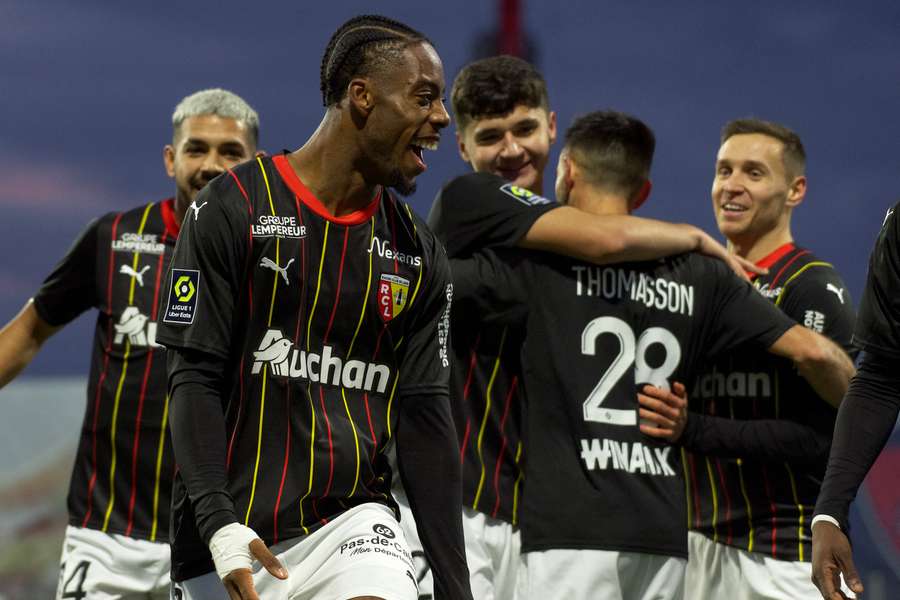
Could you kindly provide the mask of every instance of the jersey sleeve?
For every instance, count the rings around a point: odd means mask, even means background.
[[[457,258],[450,261],[456,291],[457,303],[454,314],[458,320],[461,315],[475,315],[478,323],[496,325],[511,325],[521,323],[526,318],[534,267],[531,259],[539,253],[520,250],[502,249],[497,251],[485,249],[464,258]]]
[[[511,247],[517,245],[538,218],[545,213],[558,207],[557,203],[506,181],[490,173],[471,173],[454,179],[442,188],[434,201],[428,220],[428,224],[445,246],[449,257],[454,258],[487,247]]]
[[[449,395],[449,374],[450,312],[454,289],[445,252],[439,244],[434,243],[430,272],[421,293],[422,297],[414,302],[419,303],[417,314],[407,333],[408,342],[401,358],[398,391],[400,395]]]
[[[854,343],[862,349],[894,358],[900,358],[900,238],[900,223],[895,213],[900,203],[889,210],[870,257],[867,281],[860,303],[858,318],[853,338]]]
[[[157,341],[163,345],[202,351],[227,359],[233,353],[230,344],[234,320],[239,317],[236,312],[245,276],[247,255],[249,251],[249,217],[248,204],[230,174],[225,174],[212,182],[196,196],[194,203],[202,209],[186,214],[167,275],[167,286],[162,291],[161,306],[163,310],[158,327]]]
[[[740,279],[727,268],[724,262],[701,257],[713,271],[706,276],[714,278],[717,282],[710,311],[711,327],[708,343],[704,345],[708,356],[714,356],[719,353],[745,343],[752,343],[763,349],[770,347],[789,329],[797,324],[773,304],[762,296],[748,283]]]
[[[99,304],[97,293],[97,252],[99,248],[99,234],[104,218],[98,218],[91,222],[79,235],[67,253],[43,282],[33,299],[35,308],[41,318],[52,326],[61,326],[71,321],[84,311]]]
[[[779,305],[786,314],[798,323],[830,338],[850,353],[853,348],[851,342],[855,317],[848,290],[840,276],[829,264],[813,264],[796,278],[785,285]]]

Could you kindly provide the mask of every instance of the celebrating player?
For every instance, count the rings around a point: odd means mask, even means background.
[[[386,188],[409,194],[426,166],[422,150],[435,148],[449,119],[441,98],[444,88],[443,65],[429,40],[405,25],[376,15],[351,18],[334,33],[322,59],[321,86],[326,110],[322,122],[303,147],[293,153],[249,163],[213,181],[196,200],[202,211],[186,222],[173,257],[158,340],[168,345],[173,444],[179,466],[173,493],[173,578],[184,599],[221,598],[223,582],[231,598],[354,598],[415,599],[417,591],[410,554],[392,508],[387,450],[395,445],[399,467],[434,572],[437,598],[471,599],[461,531],[458,447],[449,410],[447,345],[452,284],[444,251],[421,220]]]
[[[900,280],[900,224],[895,214],[899,204],[888,210],[870,259],[867,282],[861,302],[853,341],[861,350],[859,368],[839,409],[830,456],[812,522],[812,579],[825,600],[839,600],[847,597],[841,589],[840,576],[844,578],[849,589],[858,594],[865,591],[853,561],[848,536],[849,507],[867,473],[890,436],[900,411],[900,378],[897,371],[897,361],[900,356],[900,313],[897,303]]]
[[[690,546],[687,587],[698,599],[738,594],[740,598],[807,598],[816,594],[809,580],[810,518],[823,476],[837,412],[828,402],[837,406],[845,387],[832,388],[820,397],[788,361],[761,352],[755,347],[738,348],[705,366],[690,396],[690,412],[680,438],[673,435],[688,451]],[[854,315],[845,285],[832,266],[794,243],[790,219],[806,193],[805,152],[799,136],[784,126],[755,119],[742,119],[727,123],[723,130],[712,189],[713,208],[718,225],[734,252],[770,271],[753,278],[754,287],[794,321],[825,335],[850,352]],[[652,411],[654,390],[642,399]]]
[[[472,258],[452,261],[459,307],[468,313],[490,314],[502,322],[526,323],[522,369],[528,402],[524,426],[527,456],[521,523],[524,573],[520,573],[520,598],[681,598],[687,544],[681,471],[671,446],[642,436],[633,384],[651,383],[660,387],[694,373],[704,358],[743,343],[753,343],[796,361],[820,389],[845,383],[853,364],[831,341],[794,324],[730,272],[723,263],[692,254],[651,262],[599,266],[547,254],[481,251]],[[651,131],[637,119],[607,110],[582,117],[570,127],[558,167],[557,198],[597,215],[625,214],[645,200],[654,140]]]
[[[67,254],[17,316],[0,331],[0,386],[12,380],[30,361],[49,337],[84,311],[98,308],[85,415],[68,495],[69,524],[64,541],[58,597],[91,597],[102,592],[112,597],[132,597],[144,593],[156,598],[168,598],[170,561],[168,541],[170,497],[174,465],[167,424],[168,409],[164,350],[155,343],[158,311],[157,295],[183,219],[189,208],[199,209],[193,200],[204,185],[220,173],[251,157],[257,148],[258,114],[234,93],[212,88],[188,96],[176,106],[172,119],[174,140],[164,148],[163,157],[167,174],[175,179],[176,197],[100,217],[87,226]]]
[[[724,248],[694,226],[663,223],[624,215],[597,216],[573,207],[563,207],[542,197],[544,172],[556,133],[556,115],[550,110],[545,82],[533,66],[520,59],[502,55],[466,65],[453,83],[452,100],[458,128],[457,139],[460,154],[476,173],[457,178],[444,187],[434,204],[428,221],[452,257],[466,255],[482,247],[520,247],[548,250],[600,263],[619,260],[649,258],[696,249],[730,261]],[[513,598],[519,557],[518,508],[522,492],[521,393],[519,357],[522,336],[513,329],[487,326],[479,314],[456,313],[453,320],[451,385],[454,417],[460,441],[464,492],[464,526],[473,591],[478,598]],[[426,597],[429,584],[427,573],[420,587]],[[408,529],[414,544],[416,534]]]

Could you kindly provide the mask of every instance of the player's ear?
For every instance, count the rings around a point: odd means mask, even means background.
[[[348,85],[347,97],[353,112],[365,118],[370,114],[374,105],[374,97],[371,80],[367,78],[362,77],[352,79]]]
[[[557,117],[555,111],[549,111],[548,116],[548,132],[551,144],[555,143],[557,135]]]
[[[794,178],[789,187],[786,204],[786,207],[793,208],[799,205],[805,197],[807,186],[807,179],[803,174]]]
[[[632,211],[638,209],[648,198],[652,188],[652,183],[648,178],[642,185],[640,189],[635,196],[634,200],[633,200],[631,209]]]
[[[163,154],[164,164],[167,175],[171,178],[175,178],[175,168],[174,164],[175,156],[175,148],[170,144],[164,145]]]
[[[461,133],[459,129],[457,129],[456,134],[456,138],[457,146],[460,156],[465,163],[471,163],[466,147],[464,137]]]

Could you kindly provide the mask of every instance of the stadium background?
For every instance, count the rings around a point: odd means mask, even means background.
[[[452,2],[250,2],[130,3],[1,0],[0,11],[0,255],[0,321],[11,319],[85,224],[94,216],[172,195],[174,187],[164,174],[161,149],[171,136],[170,117],[175,102],[197,89],[221,86],[243,95],[261,114],[261,146],[271,152],[299,147],[319,122],[322,112],[318,79],[321,54],[331,33],[346,17],[376,11],[408,22],[431,37],[443,59],[448,86],[463,63],[491,52],[498,37],[526,52],[545,74],[562,131],[578,113],[608,106],[635,114],[652,125],[658,137],[651,200],[639,214],[695,223],[716,234],[709,193],[720,126],[731,118],[753,115],[785,123],[800,132],[808,152],[809,193],[794,217],[796,239],[836,265],[857,302],[864,284],[867,256],[887,208],[897,200],[900,141],[896,111],[900,103],[900,7],[896,0],[848,3],[814,1],[734,3],[682,2],[459,0]],[[94,314],[83,317],[54,337],[19,380],[0,394],[0,599],[47,597],[54,585],[64,513],[64,492],[84,402],[83,379],[87,371]],[[900,586],[900,435],[895,437],[871,475],[854,513],[854,540],[871,600],[886,599]],[[451,128],[438,151],[425,156],[429,166],[411,203],[424,216],[440,183],[465,170],[456,152]]]

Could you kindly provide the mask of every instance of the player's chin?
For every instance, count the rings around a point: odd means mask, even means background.
[[[390,176],[388,186],[403,196],[410,196],[415,193],[417,186],[415,178],[418,174],[418,173],[413,174],[405,173],[400,170],[396,170]]]

